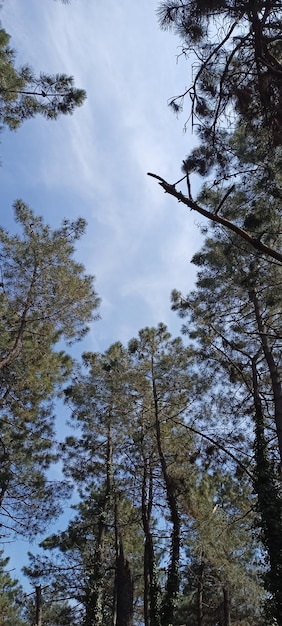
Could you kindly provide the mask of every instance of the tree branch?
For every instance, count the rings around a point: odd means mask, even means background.
[[[161,177],[155,174],[148,172],[148,175],[158,180],[160,185],[166,193],[168,193],[178,199],[178,201],[187,206],[192,210],[193,210],[214,222],[218,223],[237,234],[254,248],[260,252],[276,260],[282,264],[282,253],[279,252],[264,244],[258,239],[252,236],[247,232],[232,222],[216,213],[207,210],[193,200],[184,195],[184,194],[176,189],[174,184],[170,184]]]

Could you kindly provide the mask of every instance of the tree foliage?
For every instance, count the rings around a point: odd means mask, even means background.
[[[0,86],[0,126],[2,130],[7,127],[12,130],[17,129],[25,120],[35,117],[38,113],[49,119],[55,119],[61,114],[71,114],[77,106],[81,106],[86,98],[85,90],[75,88],[73,77],[62,74],[50,75],[42,73],[37,77],[31,68],[27,65],[17,69],[15,62],[15,53],[10,46],[10,37],[2,27],[0,33],[0,61],[1,65]]]
[[[166,0],[160,3],[159,10],[161,28],[173,28],[182,39],[182,51],[185,56],[193,54],[194,59],[194,76],[191,87],[186,90],[184,94],[170,101],[171,106],[177,111],[182,107],[183,99],[189,93],[192,101],[192,123],[199,126],[201,137],[206,140],[207,149],[216,151],[216,146],[219,147],[220,129],[232,127],[236,118],[243,119],[252,130],[260,131],[266,129],[270,134],[272,145],[280,145],[282,140],[281,130],[282,126],[281,111],[282,93],[281,34],[282,3],[278,1],[274,3],[267,0],[256,2],[229,0],[201,0],[182,2]],[[225,158],[219,152],[216,159]]]
[[[61,228],[53,230],[20,201],[15,204],[15,217],[22,234],[11,235],[0,228],[1,295],[0,299],[1,315],[0,369],[1,373],[1,513],[4,517],[4,526],[31,533],[58,509],[58,498],[63,495],[58,485],[46,482],[45,471],[51,461],[57,458],[53,445],[54,437],[54,419],[52,402],[63,381],[69,376],[71,369],[71,359],[64,351],[55,349],[58,343],[63,337],[70,343],[84,336],[89,322],[94,319],[99,300],[93,287],[93,278],[85,274],[83,265],[73,259],[75,243],[84,232],[85,222],[81,219],[71,223],[65,220]],[[52,506],[52,498],[56,493],[57,497]]]
[[[277,288],[281,279],[280,265],[271,264],[257,253],[250,259],[248,246],[238,237],[214,228],[212,234],[207,236],[201,251],[195,255],[193,260],[199,269],[196,290],[184,298],[176,289],[172,295],[173,307],[185,320],[183,330],[197,346],[198,357],[206,376],[208,371],[213,372],[214,380],[218,398],[216,402],[217,421],[221,411],[219,431],[226,426],[231,447],[237,442],[237,455],[246,453],[244,432],[252,433],[254,453],[250,458],[254,468],[254,488],[257,494],[258,524],[267,555],[267,587],[271,594],[271,600],[267,603],[268,619],[270,615],[280,623],[281,549],[279,538],[281,534],[281,488],[278,469],[281,462],[281,410],[282,388],[280,372],[281,364],[281,349],[280,298]],[[262,212],[249,218],[249,225],[253,230],[260,229],[266,220],[268,237],[271,237],[270,224],[276,237],[275,223],[279,223],[279,214],[275,207],[273,216],[270,208],[269,214]],[[237,196],[229,202],[228,212],[232,216],[240,217],[240,203]],[[211,206],[217,201],[216,196],[210,192],[209,199]],[[260,199],[262,208],[266,196],[262,194]],[[273,508],[270,515],[270,501]],[[244,194],[240,191],[239,198]]]
[[[26,626],[26,623],[23,618],[23,602],[24,596],[23,591],[17,580],[12,579],[8,569],[9,559],[3,557],[3,550],[0,553],[0,586],[1,590],[0,597],[0,622],[1,626]]]
[[[159,13],[161,25],[165,28],[173,28],[181,38],[184,55],[194,54],[196,70],[192,85],[181,97],[172,99],[171,105],[178,112],[186,95],[190,94],[192,102],[192,124],[196,124],[200,143],[182,162],[184,176],[173,185],[160,176],[153,174],[165,191],[196,212],[239,235],[261,254],[281,262],[281,241],[277,239],[270,245],[265,239],[265,231],[254,234],[253,227],[254,221],[261,210],[260,197],[252,198],[252,219],[238,223],[235,215],[232,220],[226,212],[230,199],[236,198],[238,187],[243,187],[251,199],[254,188],[253,184],[254,176],[269,205],[281,203],[281,178],[279,174],[281,154],[281,105],[282,81],[280,45],[281,33],[281,5],[265,1],[257,3],[241,2],[178,2],[172,3],[168,1],[160,4]],[[208,181],[205,186],[217,193],[217,204],[210,206],[208,196],[194,200],[191,183],[191,174],[196,173]],[[184,180],[187,184],[187,191],[180,190],[178,186]],[[245,205],[245,214],[249,213],[249,201]],[[282,234],[279,227],[275,232]]]
[[[84,353],[81,365],[75,365],[57,343],[62,339],[69,343],[83,337],[99,303],[91,278],[73,258],[75,243],[83,233],[86,222],[65,220],[60,229],[52,230],[21,201],[15,203],[16,220],[23,233],[12,236],[0,228],[1,298],[0,374],[1,378],[0,502],[4,529],[33,534],[58,512],[71,483],[75,494],[74,513],[64,529],[50,535],[40,544],[44,551],[37,556],[30,555],[30,566],[26,570],[44,604],[25,603],[24,613],[16,607],[22,592],[5,572],[6,562],[0,563],[0,574],[7,588],[0,595],[4,624],[21,626],[35,619],[51,626],[130,626],[142,623],[146,626],[213,626],[282,624],[281,574],[282,570],[281,517],[282,406],[280,297],[281,269],[281,165],[282,125],[281,4],[268,1],[202,0],[183,2],[166,0],[160,4],[159,16],[162,28],[173,28],[182,39],[182,54],[196,57],[192,85],[169,104],[178,113],[189,93],[192,104],[192,126],[198,128],[199,144],[182,162],[183,177],[172,185],[154,173],[165,192],[212,221],[203,231],[205,243],[192,260],[199,270],[194,291],[186,296],[174,289],[171,304],[184,320],[182,331],[187,342],[172,337],[164,324],[144,329],[125,346],[116,341],[105,353]],[[0,57],[3,69],[0,79],[0,123],[13,129],[39,112],[49,119],[72,111],[86,95],[75,89],[71,77],[35,75],[28,67],[17,70],[6,32],[0,33]],[[63,389],[74,432],[54,448],[54,396]],[[46,479],[46,469],[60,457],[65,480],[52,483]],[[193,199],[191,179],[195,172],[205,179],[197,199]]]
[[[66,476],[72,479],[80,496],[80,502],[75,506],[76,514],[65,531],[47,538],[42,546],[52,552],[51,557],[32,557],[28,574],[36,581],[50,584],[61,598],[63,592],[77,602],[81,622],[86,626],[130,624],[144,620],[145,626],[166,626],[173,623],[183,614],[185,594],[190,582],[190,567],[198,562],[199,550],[206,564],[206,572],[214,571],[212,589],[217,594],[216,615],[221,611],[224,594],[232,599],[227,615],[241,615],[247,619],[252,613],[259,614],[259,607],[242,602],[246,588],[258,598],[262,594],[258,579],[258,567],[255,556],[258,543],[250,528],[254,516],[250,506],[251,494],[248,473],[244,479],[232,475],[238,464],[229,461],[228,450],[220,470],[210,447],[195,432],[193,425],[202,413],[198,396],[198,376],[194,370],[192,349],[184,347],[179,338],[172,339],[165,326],[161,324],[156,328],[142,328],[138,337],[131,340],[127,349],[117,342],[104,354],[88,354],[84,355],[85,372],[79,368],[71,385],[65,393],[72,410],[72,421],[76,428],[74,436],[68,437],[62,446]],[[186,622],[195,613],[197,600],[194,595],[184,612]],[[208,573],[202,581],[206,595],[211,584]],[[208,385],[200,382],[204,394]],[[122,572],[118,565],[122,559]],[[180,548],[185,545],[187,554]]]

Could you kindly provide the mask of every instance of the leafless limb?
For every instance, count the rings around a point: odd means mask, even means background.
[[[282,264],[282,253],[262,243],[262,241],[251,235],[246,231],[229,220],[222,216],[221,216],[214,212],[209,211],[190,198],[186,196],[181,192],[177,190],[174,184],[170,184],[158,175],[148,172],[148,175],[158,180],[160,185],[166,193],[168,193],[178,199],[178,201],[215,223],[217,223],[235,233],[249,244],[255,249],[262,253],[262,254],[275,260]]]

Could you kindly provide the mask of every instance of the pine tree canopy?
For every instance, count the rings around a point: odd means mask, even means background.
[[[99,300],[93,286],[93,278],[85,274],[84,266],[73,259],[76,242],[84,232],[86,222],[80,218],[74,222],[65,221],[59,229],[53,230],[20,200],[15,205],[15,217],[19,231],[15,236],[0,228],[1,293],[0,299],[1,315],[0,367],[1,377],[1,501],[5,527],[32,534],[37,525],[45,523],[45,518],[53,515],[58,505],[59,497],[64,495],[65,487],[46,483],[45,470],[56,456],[53,446],[53,425],[54,419],[52,402],[61,385],[71,372],[72,360],[64,351],[56,348],[58,341],[62,338],[71,343],[83,337],[87,331],[88,325],[95,318]],[[38,498],[43,505],[38,511]],[[52,496],[56,496],[52,506]]]
[[[40,114],[49,119],[55,119],[61,114],[71,114],[77,106],[81,106],[86,98],[85,90],[75,88],[73,77],[62,74],[50,75],[42,73],[36,77],[31,68],[27,65],[17,69],[15,65],[15,52],[9,47],[10,37],[2,27],[0,33],[0,62],[1,66],[0,87],[0,129],[7,127],[13,130],[17,129],[24,121]]]

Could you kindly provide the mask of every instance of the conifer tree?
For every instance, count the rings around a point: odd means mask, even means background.
[[[23,591],[17,580],[13,580],[10,574],[8,567],[9,559],[3,557],[3,551],[0,552],[0,626],[27,626],[27,622],[23,618],[23,612],[24,596]]]
[[[183,412],[191,401],[192,389],[192,383],[183,366],[189,357],[189,350],[185,350],[181,344],[180,340],[172,340],[165,325],[159,324],[156,330],[147,328],[140,331],[138,340],[132,340],[129,345],[129,350],[138,357],[140,371],[145,378],[147,390],[146,394],[150,408],[146,408],[150,419],[149,426],[153,431],[156,442],[156,452],[163,485],[164,497],[167,502],[171,527],[169,558],[165,583],[160,606],[160,626],[166,626],[173,622],[180,582],[179,568],[180,564],[180,553],[181,523],[178,499],[177,451],[174,443],[174,452],[164,443],[169,436],[172,425],[170,421]],[[189,438],[185,438],[189,450]]]
[[[38,114],[42,115],[47,119],[55,119],[61,114],[71,114],[77,106],[81,106],[86,98],[85,90],[75,88],[73,77],[63,74],[49,75],[42,72],[38,77],[28,65],[16,69],[15,58],[15,53],[10,46],[10,35],[1,27],[0,32],[0,58],[1,66],[0,89],[0,131],[7,127],[11,130],[15,130],[26,120],[34,117]]]
[[[70,342],[80,339],[87,330],[87,325],[95,316],[99,300],[93,288],[92,278],[84,274],[84,267],[73,259],[75,243],[83,233],[85,226],[84,220],[80,219],[75,222],[65,221],[60,229],[52,230],[23,203],[18,201],[15,206],[16,220],[24,233],[10,236],[4,229],[0,229],[1,293],[0,299],[1,315],[0,363],[1,379],[1,444],[0,448],[1,460],[0,486],[2,527],[20,532],[34,534],[36,527],[46,523],[46,519],[59,510],[59,498],[64,495],[65,487],[46,482],[45,471],[53,460],[57,458],[54,448],[54,419],[52,402],[62,382],[69,376],[71,369],[71,359],[62,351],[56,349],[58,341],[63,338]]]
[[[282,137],[281,101],[282,95],[281,19],[282,5],[280,1],[273,4],[267,0],[261,0],[257,3],[233,0],[228,1],[222,0],[188,0],[188,2],[164,0],[159,4],[159,15],[161,27],[175,30],[183,42],[183,55],[188,56],[196,53],[197,61],[197,69],[194,74],[192,85],[180,96],[171,100],[170,104],[177,112],[182,107],[184,98],[189,94],[192,100],[192,121],[200,130],[200,136],[206,144],[207,151],[213,151],[218,160],[226,158],[224,154],[216,153],[220,146],[222,129],[225,131],[234,124],[234,108],[238,118],[244,120],[248,129],[259,131],[266,129],[269,134],[270,145],[281,145]]]
[[[281,200],[281,180],[275,171],[276,164],[281,158],[282,125],[281,114],[282,83],[281,76],[281,12],[282,6],[279,2],[273,7],[267,0],[258,3],[238,2],[172,2],[168,0],[160,3],[159,11],[161,27],[173,28],[181,38],[184,56],[197,55],[197,70],[194,74],[193,83],[180,97],[171,99],[171,107],[178,112],[182,107],[184,98],[190,93],[192,104],[192,122],[198,130],[199,144],[182,162],[183,175],[177,182],[168,182],[158,175],[150,174],[156,178],[164,190],[188,207],[239,236],[250,245],[250,255],[253,247],[262,256],[282,263],[281,242],[276,240],[271,245],[266,241],[264,231],[255,236],[251,223],[229,218],[225,211],[230,199],[236,195],[239,186],[251,193],[254,175],[261,179],[265,187],[264,194],[268,195],[266,213],[274,198]],[[199,174],[217,194],[217,205],[194,198],[191,180],[194,171]],[[238,150],[238,137],[248,139],[243,151]],[[257,202],[253,199],[252,216],[260,212]]]
[[[190,565],[199,566],[198,557],[200,549],[205,567],[203,573],[203,597],[214,607],[215,619],[229,616],[247,620],[254,611],[259,615],[257,604],[243,602],[244,593],[258,597],[261,590],[257,582],[257,567],[254,557],[255,546],[250,532],[253,516],[248,510],[255,502],[249,490],[250,481],[247,473],[243,490],[240,475],[243,466],[232,456],[223,464],[222,455],[216,458],[210,437],[200,430],[204,423],[200,392],[208,397],[208,380],[202,381],[194,367],[194,351],[184,346],[179,338],[173,339],[162,323],[156,328],[144,328],[125,348],[118,342],[103,354],[84,354],[84,368],[78,367],[66,395],[76,432],[62,444],[66,477],[72,479],[79,497],[75,516],[65,530],[46,539],[43,543],[45,550],[51,549],[51,556],[33,557],[28,572],[34,582],[51,585],[55,597],[69,597],[78,604],[77,620],[86,626],[117,626],[142,622],[147,626],[194,623],[195,604],[185,605],[185,591],[189,586]],[[185,556],[180,546],[187,546]]]
[[[281,461],[281,392],[279,339],[280,335],[279,295],[275,289],[280,280],[280,268],[264,260],[256,253],[250,262],[248,247],[234,236],[227,236],[219,230],[213,230],[213,236],[207,237],[203,248],[193,259],[199,268],[197,290],[184,299],[177,291],[173,295],[173,305],[188,321],[183,328],[198,344],[200,357],[206,370],[212,369],[214,373],[214,383],[220,393],[217,417],[219,434],[224,425],[224,418],[218,420],[220,412],[224,414],[230,445],[235,445],[237,440],[237,454],[245,454],[244,435],[239,424],[242,419],[245,432],[253,433],[255,454],[252,463],[254,470],[254,486],[258,498],[259,524],[262,530],[262,539],[268,555],[267,591],[271,591],[271,600],[267,603],[269,614],[280,624],[281,548],[277,539],[281,534],[281,491],[278,479],[278,468]],[[262,212],[265,196],[261,194],[261,213],[256,218],[250,216],[250,227],[257,231],[266,223],[266,232],[271,239],[270,224],[279,223],[279,214],[274,209],[274,214]],[[236,211],[240,214],[239,194],[234,202],[229,204],[230,215]],[[276,513],[269,515],[270,500]],[[210,193],[208,202],[216,201]],[[276,434],[275,444],[273,438],[274,430]]]

